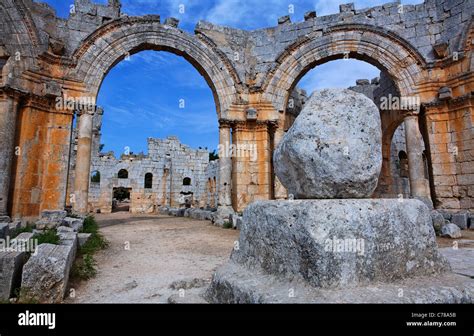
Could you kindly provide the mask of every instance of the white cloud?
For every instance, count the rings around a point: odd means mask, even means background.
[[[306,90],[309,94],[316,90],[327,88],[346,88],[355,85],[355,81],[358,79],[371,79],[380,75],[380,70],[370,64],[356,60],[351,59],[347,60],[337,60],[323,64],[310,71],[302,78],[298,84],[298,86]]]

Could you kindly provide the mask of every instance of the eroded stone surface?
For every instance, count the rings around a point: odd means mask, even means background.
[[[286,280],[300,279],[315,287],[324,288],[344,288],[366,285],[377,281],[386,282],[393,282],[404,278],[435,274],[449,270],[449,266],[444,258],[439,254],[428,208],[419,200],[366,200],[347,199],[343,200],[317,200],[269,201],[255,202],[245,210],[238,248],[231,254],[231,260],[250,269],[260,269],[267,273]]]
[[[441,236],[455,239],[456,238],[461,238],[462,236],[462,234],[460,228],[456,225],[452,223],[446,223],[448,224],[444,224],[441,228]]]
[[[21,279],[21,271],[24,263],[26,259],[26,254],[23,252],[0,252],[0,300],[4,301],[9,299],[13,292],[15,288],[19,288]]]
[[[75,247],[72,245],[64,245],[42,244],[37,247],[37,253],[32,256],[25,265],[23,269],[21,288],[22,286],[22,295],[21,300],[28,302],[32,300],[42,303],[61,303],[64,297],[75,252]]]
[[[301,281],[284,281],[278,277],[255,270],[251,271],[247,268],[233,262],[230,262],[217,270],[213,278],[211,285],[207,290],[205,296],[206,300],[212,303],[419,303],[474,303],[474,281],[468,277],[447,273],[433,277],[419,277],[394,283],[374,283],[368,286],[352,288],[344,288],[336,290],[314,288]]]
[[[362,94],[350,90],[334,89],[327,89],[314,92],[291,128],[283,138],[274,153],[274,160],[275,172],[282,183],[295,198],[362,198],[371,196],[376,187],[382,163],[381,141],[382,137],[379,110],[371,100]]]

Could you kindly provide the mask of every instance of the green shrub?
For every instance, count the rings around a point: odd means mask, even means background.
[[[35,236],[35,239],[37,239],[38,245],[46,243],[51,244],[58,245],[60,241],[60,239],[58,235],[57,234],[56,230],[51,229],[47,229],[42,233]]]
[[[234,228],[233,227],[233,226],[231,222],[228,221],[224,222],[223,227],[223,228],[228,229]]]
[[[96,263],[92,255],[88,254],[77,258],[72,268],[71,274],[72,278],[82,280],[88,280],[94,277],[97,273],[96,267]]]
[[[96,267],[96,263],[93,256],[97,251],[105,249],[109,246],[109,242],[99,233],[99,228],[94,216],[91,215],[85,218],[81,232],[82,233],[90,233],[91,235],[87,242],[83,246],[78,249],[78,254],[73,266],[71,273],[72,280],[88,280],[94,277],[97,272]]]

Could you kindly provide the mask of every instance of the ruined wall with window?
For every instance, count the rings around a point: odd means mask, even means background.
[[[140,153],[136,154],[132,153],[123,154],[117,158],[113,152],[101,153],[101,130],[103,110],[100,114],[96,114],[93,123],[94,135],[92,139],[92,149],[93,147],[89,188],[89,211],[105,213],[111,213],[119,200],[129,203],[129,212],[134,213],[155,213],[161,206],[182,207],[217,207],[217,188],[213,182],[213,188],[208,189],[208,178],[215,182],[218,172],[217,165],[218,161],[209,162],[209,152],[204,149],[193,149],[180,143],[179,138],[171,136],[165,139],[148,138],[148,154]],[[73,146],[69,180],[73,181],[74,171],[75,146]],[[117,194],[125,192],[129,198],[117,200]]]

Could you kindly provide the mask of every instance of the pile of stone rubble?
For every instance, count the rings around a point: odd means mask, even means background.
[[[32,232],[24,232],[16,235],[17,230],[27,225],[19,221],[12,221],[7,217],[2,217],[0,225],[0,238],[3,243],[0,253],[0,301],[17,300],[21,302],[56,303],[62,302],[66,292],[71,269],[78,247],[84,245],[90,237],[90,233],[79,233],[83,227],[84,218],[77,218],[67,217],[67,212],[60,210],[50,210],[42,212],[41,218],[34,224]],[[35,244],[35,238],[45,230],[55,230],[59,238],[59,244]]]

